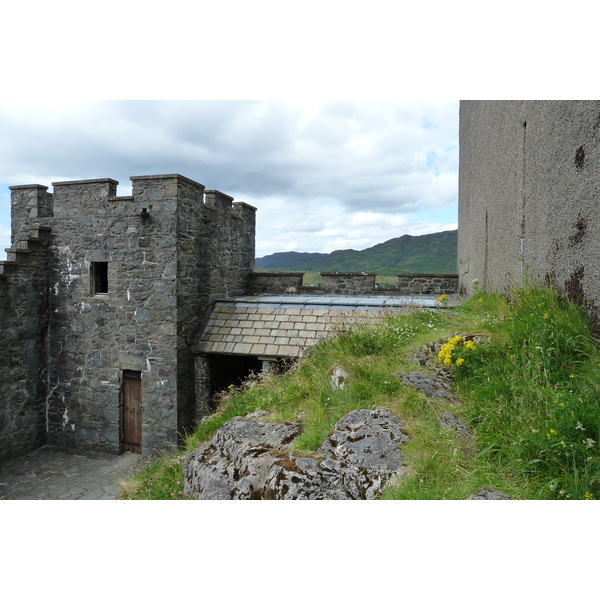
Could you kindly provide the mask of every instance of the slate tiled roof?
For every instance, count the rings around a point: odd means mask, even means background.
[[[386,310],[405,310],[409,305],[435,306],[435,299],[425,297],[415,298],[393,298],[380,296],[368,297],[349,296],[345,297],[287,295],[283,296],[258,296],[221,300],[216,303],[206,326],[195,347],[196,353],[247,355],[263,357],[298,357],[304,348],[312,346],[345,323],[380,321]]]

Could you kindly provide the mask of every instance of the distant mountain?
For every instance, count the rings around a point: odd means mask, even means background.
[[[327,272],[372,272],[382,275],[394,276],[399,273],[439,273],[456,274],[457,248],[457,230],[417,236],[404,235],[363,250],[337,250],[329,254],[315,253],[282,252],[256,259],[256,270],[304,271]]]

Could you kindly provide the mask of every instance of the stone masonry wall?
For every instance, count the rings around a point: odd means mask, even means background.
[[[169,447],[177,442],[176,398],[177,338],[176,307],[177,245],[177,188],[174,182],[148,182],[145,196],[136,189],[133,197],[116,197],[117,181],[106,179],[54,183],[54,244],[51,248],[51,269],[52,291],[50,300],[49,369],[50,401],[48,411],[48,438],[50,443],[118,453],[120,448],[122,370],[141,371],[143,407],[142,445],[144,449]],[[108,293],[95,293],[91,284],[91,266],[97,262],[108,262]],[[142,216],[142,208],[147,208],[150,217]]]
[[[252,294],[277,294],[290,293],[290,289],[303,294],[322,294],[326,293],[345,294],[376,294],[409,295],[456,294],[458,290],[458,276],[445,274],[397,274],[397,287],[375,288],[375,274],[351,273],[322,273],[324,280],[322,287],[306,287],[302,286],[303,273],[253,273],[251,280]]]
[[[600,226],[600,210],[597,205],[600,173],[596,166],[600,161],[600,101],[465,101],[460,104],[460,142],[458,268],[461,290],[472,292],[475,279],[478,285],[492,291],[505,291],[508,286],[521,284],[527,279],[551,282],[557,289],[574,297],[582,296],[590,300],[592,313],[600,309],[600,264],[597,259],[600,252],[600,239],[595,233]]]
[[[397,288],[400,293],[408,295],[429,295],[456,294],[458,291],[458,275],[428,274],[407,274],[397,276],[398,280]]]
[[[262,273],[258,272],[251,274],[251,293],[255,295],[258,294],[279,294],[288,293],[289,290],[299,290],[302,286],[304,273],[299,272],[293,273]]]
[[[27,185],[23,186],[11,186],[11,243],[13,243],[19,238],[29,235],[29,227],[37,225],[47,225],[53,213],[53,198],[52,194],[48,192],[47,186],[37,185]]]
[[[376,273],[356,273],[322,272],[320,274],[322,278],[322,287],[324,291],[343,294],[344,293],[361,293],[370,291],[375,288],[375,283]]]
[[[31,334],[35,319],[20,324],[12,351],[15,357],[37,353],[19,345],[18,340],[29,339],[48,348],[47,359],[41,359],[42,366],[28,365],[20,379],[49,387],[34,393],[24,386],[11,391],[8,405],[17,407],[19,394],[27,395],[37,404],[31,421],[38,425],[42,414],[44,427],[29,437],[35,446],[43,436],[52,444],[119,453],[121,449],[123,371],[140,372],[142,395],[142,452],[150,454],[174,447],[180,434],[192,425],[196,410],[194,358],[190,348],[209,314],[212,299],[234,293],[247,293],[254,260],[255,209],[245,204],[233,204],[231,198],[214,190],[206,193],[202,185],[177,174],[133,177],[132,196],[117,197],[117,182],[110,179],[57,182],[51,195],[43,185],[12,187],[13,236],[35,223],[53,227],[46,267],[29,280],[24,269],[20,279],[5,284],[0,293],[3,306],[14,304],[17,317],[38,310],[49,335]],[[107,289],[92,276],[107,266]],[[48,291],[47,307],[37,299],[35,290]],[[4,410],[2,424],[13,427],[14,418]],[[6,322],[0,321],[3,330],[9,330],[9,311],[5,311]],[[13,302],[21,295],[22,307]]]
[[[48,283],[47,254],[49,230],[45,228],[34,228],[26,235],[22,228],[7,255],[8,260],[0,263],[0,330],[2,337],[0,348],[0,461],[22,454],[43,444],[46,439],[47,354],[46,350],[48,319]]]

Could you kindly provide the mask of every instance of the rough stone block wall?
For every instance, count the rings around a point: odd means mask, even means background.
[[[48,192],[47,186],[37,185],[10,186],[11,194],[11,243],[14,243],[18,238],[29,235],[29,228],[32,226],[49,224],[49,219],[53,214],[53,198],[52,194]]]
[[[47,361],[46,348],[48,320],[48,282],[47,253],[49,230],[42,228],[31,231],[31,237],[26,242],[23,238],[23,230],[13,244],[13,250],[8,253],[8,261],[0,262],[0,330],[2,337],[0,348],[0,461],[22,454],[43,444],[46,439],[46,412],[47,378],[46,367]]]
[[[429,295],[456,294],[458,291],[458,275],[430,274],[399,274],[397,277],[397,292],[402,294],[411,295]]]
[[[600,101],[467,101],[460,104],[460,144],[458,266],[462,291],[473,291],[473,279],[480,286],[493,291],[505,291],[508,286],[522,283],[527,279],[552,282],[557,289],[574,297],[582,295],[592,303],[592,312],[598,312],[600,293],[600,238],[594,234],[600,226],[600,210],[598,206],[600,147]]]
[[[53,245],[51,249],[51,269],[52,291],[50,299],[49,368],[50,401],[48,411],[48,440],[53,444],[115,452],[121,449],[121,395],[123,370],[140,371],[143,402],[142,447],[146,450],[165,448],[177,442],[176,398],[177,336],[176,303],[177,247],[175,238],[177,229],[176,182],[149,181],[141,194],[134,184],[134,197],[116,197],[116,181],[106,179],[55,183],[54,190]],[[92,265],[99,262],[108,264],[108,293],[94,293],[91,278]],[[141,214],[145,207],[149,216]]]
[[[352,273],[322,273],[323,283],[321,287],[302,287],[303,273],[253,273],[251,279],[251,293],[256,294],[281,294],[288,293],[292,289],[301,293],[315,294],[336,293],[334,294],[407,295],[456,294],[458,290],[458,275],[436,274],[403,274],[397,275],[397,287],[375,288],[376,274]]]
[[[299,272],[293,273],[258,273],[251,273],[251,280],[250,288],[252,294],[281,294],[288,293],[289,290],[299,290],[302,286],[304,273]]]
[[[23,307],[13,302],[18,316],[34,309],[43,312],[48,335],[28,333],[37,322],[32,316],[27,331],[21,325],[14,336],[47,346],[48,352],[43,379],[37,376],[37,365],[28,365],[18,381],[47,382],[47,390],[30,394],[39,407],[32,419],[38,424],[43,413],[43,434],[51,444],[115,452],[122,451],[123,391],[125,371],[139,372],[142,401],[141,452],[151,454],[176,446],[179,434],[190,428],[196,415],[195,363],[191,347],[210,311],[212,299],[234,293],[247,293],[254,262],[255,209],[245,204],[234,205],[231,198],[214,190],[206,192],[201,184],[176,174],[133,177],[132,196],[117,197],[117,182],[111,179],[55,182],[53,195],[43,185],[17,186],[12,187],[13,232],[21,232],[34,223],[52,226],[53,233],[44,270],[47,305],[39,303],[31,286],[39,283],[39,276],[27,279],[25,269],[20,279],[10,280],[0,293],[6,307],[21,294]],[[18,394],[30,389],[20,384],[19,392],[10,391],[12,407],[19,405]],[[14,417],[3,411],[3,429],[13,427]],[[18,352],[34,355],[30,348],[18,348]],[[3,359],[6,364],[16,362],[7,353]]]
[[[351,294],[372,292],[375,288],[376,273],[336,273],[322,272],[320,274],[322,278],[322,287],[324,291],[338,294]]]

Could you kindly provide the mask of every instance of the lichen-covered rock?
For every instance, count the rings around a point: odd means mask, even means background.
[[[446,411],[438,416],[438,422],[443,429],[453,429],[458,437],[472,442],[473,437],[462,419],[451,412]]]
[[[454,403],[458,402],[455,395],[451,390],[451,385],[447,378],[438,374],[432,375],[416,371],[396,375],[406,385],[408,385],[421,392],[433,398],[444,399]]]
[[[403,433],[401,420],[385,409],[353,411],[341,419],[316,453],[304,454],[290,451],[290,444],[300,431],[299,426],[291,423],[271,423],[255,418],[234,418],[219,429],[212,440],[187,456],[184,463],[184,493],[187,497],[202,499],[374,499],[391,479],[404,473],[405,458],[399,447],[408,442],[408,437]]]
[[[499,492],[490,487],[486,486],[477,491],[476,493],[469,496],[468,500],[511,500],[510,496],[501,492]]]
[[[235,417],[218,429],[211,441],[201,446],[184,458],[184,496],[206,499],[252,499],[260,495],[267,472],[279,457],[272,450],[286,450],[300,432],[300,427],[292,423],[271,423],[254,417],[250,418]]]
[[[388,411],[383,409],[372,410],[360,409],[351,412],[341,418],[319,449],[320,454],[333,459],[347,461],[359,468],[375,471],[392,473],[397,471],[403,464],[403,458],[397,447],[408,443],[409,437],[402,431],[403,425],[400,419]]]
[[[350,377],[349,373],[341,366],[337,366],[331,370],[330,375],[330,384],[333,389],[345,389],[346,382]]]
[[[393,476],[399,476],[405,471],[405,458],[399,447],[409,442],[408,436],[402,431],[403,425],[400,419],[388,411],[381,409],[373,410],[359,409],[349,413],[340,420],[318,450],[315,457],[299,457],[291,453],[271,470],[267,484],[270,496],[280,499],[373,499],[382,492],[384,487]]]

